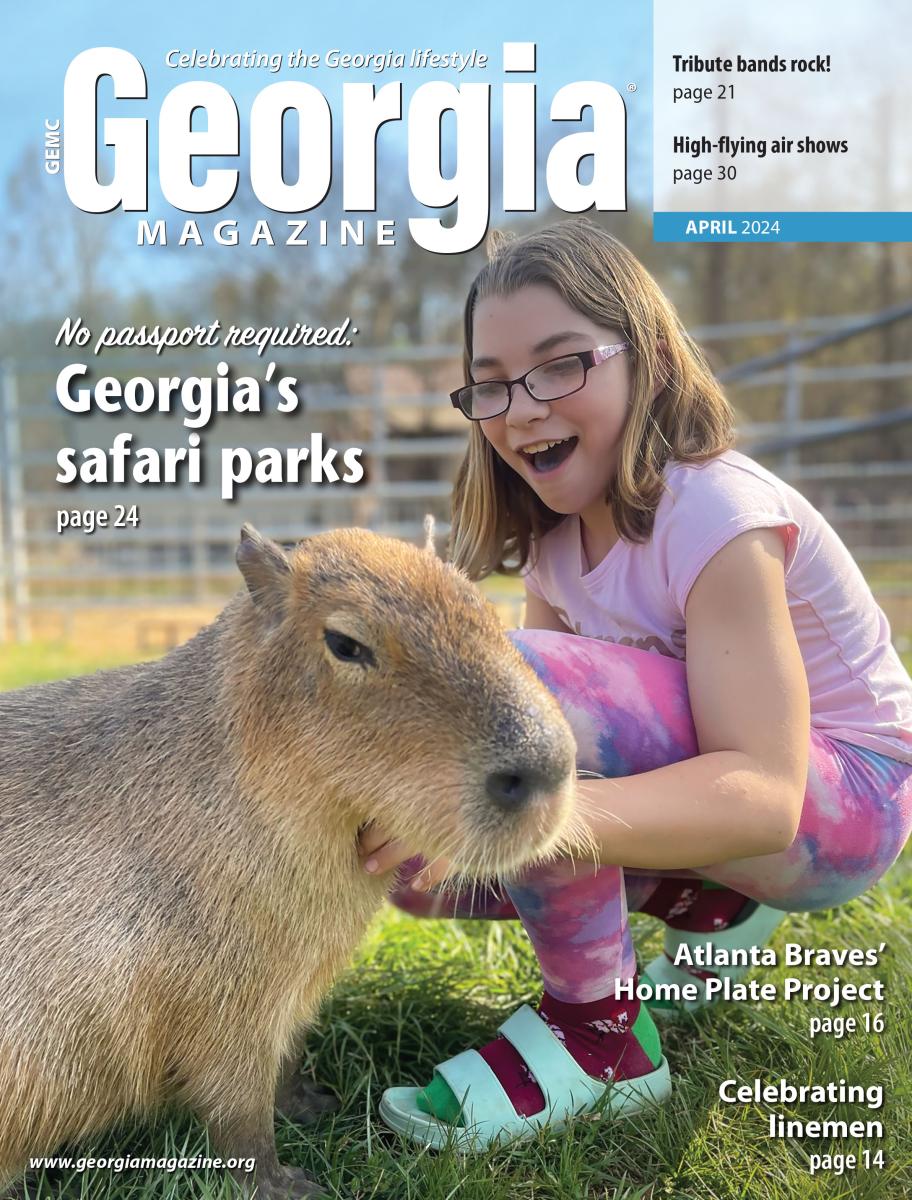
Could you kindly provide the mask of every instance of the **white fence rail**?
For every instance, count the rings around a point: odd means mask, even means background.
[[[425,512],[434,513],[441,537],[446,537],[451,483],[466,444],[467,425],[444,395],[461,377],[461,348],[446,346],[397,351],[322,353],[318,378],[297,367],[307,391],[301,418],[217,417],[203,437],[218,445],[291,447],[304,444],[312,431],[330,432],[333,444],[360,445],[368,472],[362,485],[250,486],[233,504],[222,500],[212,470],[198,487],[56,485],[56,452],[62,445],[103,445],[128,426],[142,445],[180,445],[186,432],[178,417],[67,417],[53,395],[58,364],[5,363],[0,384],[0,640],[29,641],[38,614],[55,613],[62,621],[75,609],[220,602],[238,581],[232,557],[241,520],[249,520],[280,540],[290,541],[328,527],[355,524],[409,539],[420,538]],[[899,391],[899,408],[912,405],[912,360],[812,366],[800,360],[756,371],[728,387],[740,415],[740,443],[745,450],[782,443],[764,462],[806,493],[836,527],[867,572],[899,635],[912,633],[911,421],[877,433],[873,452],[854,457],[838,453],[838,437],[858,423],[857,389],[887,384]],[[694,331],[710,353],[739,339],[787,348],[808,336],[838,332],[863,319],[853,317],[788,323],[762,322]],[[99,534],[56,533],[56,512],[65,508],[113,510],[117,504],[139,507],[141,524]],[[107,372],[126,378],[149,364],[124,357],[106,365]],[[817,444],[812,456],[802,448],[807,441]]]

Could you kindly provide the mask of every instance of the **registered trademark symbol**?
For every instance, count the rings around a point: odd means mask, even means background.
[[[627,90],[630,94],[636,92],[637,88],[637,84],[632,82],[627,84]]]

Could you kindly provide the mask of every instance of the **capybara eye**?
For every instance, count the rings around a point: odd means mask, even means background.
[[[324,633],[324,639],[332,654],[342,662],[355,663],[365,666],[372,666],[376,664],[372,651],[366,646],[354,639],[337,631],[326,629]]]

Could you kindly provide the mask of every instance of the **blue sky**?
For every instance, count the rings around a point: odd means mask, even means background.
[[[0,147],[0,174],[5,175],[30,143],[40,149],[42,121],[61,112],[63,79],[70,60],[83,49],[100,45],[123,47],[137,56],[147,71],[150,101],[188,78],[207,78],[223,83],[236,96],[242,115],[259,89],[279,78],[301,78],[301,73],[249,70],[188,72],[171,70],[163,64],[168,49],[287,51],[297,47],[313,53],[339,48],[353,52],[428,47],[441,52],[476,48],[489,54],[494,71],[438,76],[450,79],[486,78],[495,86],[500,82],[500,48],[503,41],[535,41],[539,48],[538,81],[542,100],[564,83],[579,79],[603,79],[622,89],[634,81],[638,91],[627,99],[631,140],[648,136],[651,69],[651,1],[582,3],[577,0],[556,4],[465,0],[451,6],[437,6],[430,19],[428,5],[414,1],[384,5],[357,0],[346,5],[163,0],[150,6],[126,5],[105,0],[82,0],[78,3],[58,5],[51,19],[46,5],[17,5],[7,16],[9,56],[0,80],[0,101],[7,125]],[[331,96],[344,80],[403,78],[407,87],[432,77],[426,72],[362,73],[325,70],[306,77]]]
[[[60,111],[63,79],[68,62],[81,50],[96,45],[122,46],[138,56],[146,67],[151,95],[160,94],[188,73],[168,70],[162,63],[168,48],[289,50],[297,47],[316,52],[338,47],[356,52],[426,45],[441,51],[474,47],[488,52],[498,51],[502,41],[536,41],[540,48],[539,82],[546,87],[587,77],[615,83],[646,82],[650,71],[651,0],[602,0],[598,3],[466,0],[447,6],[416,2],[383,4],[354,0],[346,4],[239,3],[209,0],[162,0],[150,5],[114,3],[110,0],[82,0],[72,3],[17,5],[6,13],[8,56],[0,81],[0,102],[12,125],[0,148],[3,172],[46,115]],[[256,71],[232,72],[231,89],[241,103],[274,77]],[[637,108],[644,107],[650,96],[650,88],[638,86]]]
[[[578,80],[605,80],[624,94],[628,114],[628,180],[630,197],[648,200],[651,176],[651,0],[554,3],[480,0],[431,7],[416,0],[386,4],[354,0],[349,4],[166,0],[149,5],[115,3],[110,0],[81,0],[71,3],[18,5],[7,14],[9,54],[0,78],[0,104],[6,125],[0,143],[0,181],[4,181],[33,149],[36,169],[40,168],[44,119],[62,116],[63,81],[68,64],[80,51],[98,45],[127,49],[141,61],[148,79],[148,101],[135,102],[154,130],[158,108],[167,90],[191,79],[206,79],[226,87],[237,101],[242,123],[241,154],[245,158],[247,114],[255,94],[268,84],[287,78],[305,79],[325,92],[335,115],[343,81],[404,82],[404,104],[414,88],[432,79],[490,82],[495,123],[502,82],[502,42],[536,41],[539,127],[550,125],[547,105],[559,86]],[[285,52],[300,48],[307,53],[408,51],[415,47],[441,52],[478,50],[489,55],[489,70],[476,72],[335,70],[270,72],[264,69],[172,70],[164,64],[168,50]],[[114,212],[99,218],[118,251],[118,275],[127,291],[136,283],[179,278],[193,261],[199,267],[203,257],[192,252],[160,255],[135,247],[136,220]],[[55,214],[71,207],[60,176],[43,181],[49,194],[43,210]],[[150,216],[169,215],[158,197],[154,168],[150,173]],[[389,147],[404,147],[405,121],[382,131]],[[9,205],[5,186],[0,189],[0,213]],[[154,165],[157,139],[150,135],[150,155]],[[492,160],[500,154],[497,136],[492,138]],[[497,223],[497,192],[493,192],[492,217]],[[231,258],[238,266],[245,251],[242,246]],[[341,121],[335,120],[334,139],[340,138]]]

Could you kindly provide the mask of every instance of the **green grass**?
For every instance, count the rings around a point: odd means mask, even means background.
[[[378,1103],[385,1086],[426,1082],[438,1061],[490,1039],[499,1023],[522,1003],[537,1003],[541,981],[532,948],[516,922],[416,920],[388,906],[378,915],[351,966],[330,994],[306,1043],[305,1070],[335,1090],[343,1102],[339,1111],[304,1129],[279,1119],[276,1131],[282,1160],[305,1167],[338,1200],[755,1200],[898,1200],[912,1194],[908,1138],[912,1120],[912,1005],[909,983],[912,972],[912,855],[907,853],[878,887],[837,911],[790,917],[772,943],[780,949],[787,939],[813,947],[889,947],[880,969],[761,968],[753,976],[776,982],[791,974],[823,982],[837,974],[846,982],[882,978],[887,1002],[831,1009],[797,1001],[722,1006],[663,1028],[663,1045],[674,1075],[674,1096],[664,1108],[625,1122],[583,1117],[567,1132],[473,1158],[423,1151],[401,1141],[378,1121]],[[766,1137],[769,1106],[724,1105],[717,1096],[721,1080],[776,1082],[781,1076],[795,1082],[884,1084],[887,1102],[881,1112],[812,1106],[778,1107],[785,1117],[883,1119],[887,1138],[868,1145],[885,1151],[885,1169],[810,1176],[806,1166],[811,1152],[859,1152],[859,1143],[786,1142]],[[221,1173],[100,1172],[38,1179],[27,1194],[101,1200],[220,1200],[237,1194]],[[178,1114],[154,1126],[111,1131],[73,1154],[175,1156],[205,1153],[205,1133],[191,1118]],[[887,1024],[882,1034],[857,1034],[843,1041],[808,1037],[808,1018],[834,1011],[849,1015],[883,1010]],[[659,950],[659,926],[635,914],[633,927],[641,962]],[[62,664],[50,654],[38,662],[33,648],[27,653],[37,679]],[[69,673],[96,665],[69,661]],[[24,661],[13,672],[26,683]]]
[[[376,1110],[384,1086],[425,1082],[437,1061],[489,1039],[499,1023],[521,1003],[537,1001],[540,979],[530,944],[514,922],[420,921],[388,908],[378,916],[349,971],[338,981],[308,1039],[305,1067],[343,1099],[340,1111],[305,1129],[280,1120],[277,1131],[281,1156],[308,1169],[338,1200],[647,1200],[816,1200],[897,1200],[912,1193],[912,1169],[908,1161],[912,1008],[907,990],[912,956],[907,926],[912,894],[908,859],[882,885],[839,911],[791,918],[776,936],[774,946],[794,939],[810,946],[872,946],[886,940],[890,950],[880,972],[839,970],[844,981],[882,977],[887,995],[885,1033],[844,1040],[808,1040],[807,1019],[823,1007],[799,1002],[724,1006],[664,1028],[663,1044],[674,1074],[674,1098],[659,1111],[627,1121],[579,1119],[570,1132],[465,1160],[448,1153],[423,1152],[401,1142],[380,1123]],[[854,1108],[783,1107],[784,1116],[813,1118],[881,1116],[888,1132],[884,1143],[885,1169],[809,1177],[806,1156],[815,1150],[858,1151],[859,1145],[771,1141],[765,1135],[768,1107],[723,1105],[716,1092],[727,1077],[749,1082],[757,1077],[765,1081],[883,1083],[888,1097],[881,1115]],[[116,1176],[103,1171],[72,1178],[62,1193],[87,1200],[151,1200],[152,1196],[210,1200],[234,1194],[219,1174],[151,1178],[139,1172]],[[79,1151],[114,1157],[125,1152],[161,1155],[205,1152],[203,1132],[185,1118],[150,1130],[120,1130]],[[644,956],[658,949],[655,923],[634,916],[638,946]],[[834,971],[813,968],[805,978],[829,981]],[[781,980],[789,971],[763,968],[763,980]]]
[[[98,670],[125,665],[136,661],[136,653],[127,651],[106,654],[82,653],[65,643],[49,642],[34,642],[27,644],[5,644],[0,651],[0,691],[11,690],[31,684],[91,673]]]

